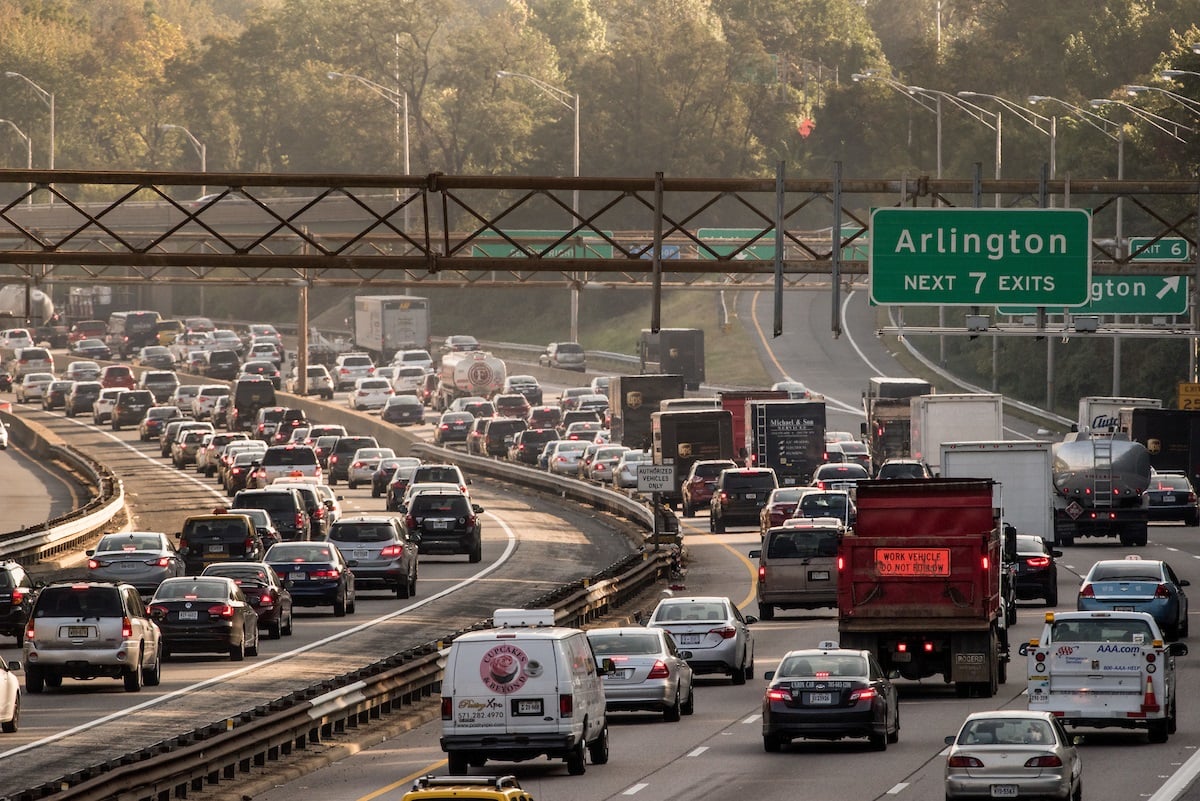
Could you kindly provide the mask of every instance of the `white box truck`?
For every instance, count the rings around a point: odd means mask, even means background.
[[[940,454],[941,476],[949,478],[988,478],[996,482],[993,488],[993,506],[1000,511],[1004,522],[1014,527],[1018,533],[1040,536],[1047,543],[1054,542],[1053,507],[1054,503],[1051,477],[1052,455],[1050,442],[1029,440],[950,442],[942,444]]]
[[[1155,398],[1125,397],[1106,397],[1088,396],[1079,399],[1077,427],[1080,432],[1090,432],[1102,433],[1119,430],[1120,422],[1119,413],[1122,408],[1151,408],[1158,409],[1163,407],[1162,399]]]
[[[357,296],[354,301],[354,339],[355,347],[371,354],[377,364],[386,364],[397,351],[407,349],[428,349],[430,333],[430,307],[428,299],[409,295],[387,296]]]
[[[1002,439],[1003,404],[1001,395],[988,393],[952,393],[948,394],[930,394],[913,397],[910,401],[911,435],[911,456],[926,462],[935,474],[940,474],[941,445],[946,442],[991,441]]]

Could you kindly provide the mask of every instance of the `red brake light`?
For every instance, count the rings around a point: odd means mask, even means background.
[[[1061,767],[1063,764],[1060,758],[1055,755],[1044,755],[1031,758],[1024,763],[1024,766],[1030,768],[1044,768]]]
[[[88,568],[92,570],[99,569],[100,565],[99,561],[95,559],[88,559]]]
[[[442,720],[451,720],[453,716],[453,698],[448,696],[443,696],[441,700],[441,716]]]
[[[403,547],[399,545],[390,545],[383,548],[380,552],[380,557],[400,557],[403,553]]]
[[[340,571],[336,569],[326,569],[324,570],[319,570],[309,571],[310,578],[338,579],[340,575]]]
[[[405,524],[407,528],[412,529],[417,526],[417,522],[415,518],[412,514],[408,514],[405,519]]]
[[[729,639],[737,635],[737,630],[732,626],[726,626],[724,627],[710,630],[710,633],[717,633],[724,639]]]
[[[850,703],[866,700],[871,700],[878,696],[875,688],[868,687],[855,690],[850,694]]]
[[[1027,565],[1032,568],[1044,568],[1050,565],[1050,557],[1030,557],[1025,560]]]
[[[977,758],[969,756],[960,756],[954,756],[949,758],[948,763],[949,767],[972,768],[979,767],[983,767],[983,763]]]
[[[271,590],[265,590],[260,597],[260,606],[272,606],[274,603],[274,596]]]
[[[568,693],[559,695],[559,711],[560,717],[568,718],[573,716],[573,695]]]
[[[16,605],[21,603],[25,596],[24,592],[20,589],[13,589],[11,593],[11,601],[12,605]]]
[[[670,677],[669,671],[665,663],[661,660],[656,660],[647,677],[650,679],[666,679]]]
[[[131,620],[127,617],[122,619],[121,636],[127,639],[133,636]]]
[[[1164,584],[1159,584],[1155,591],[1155,598],[1168,598],[1170,597],[1168,585]]]
[[[1079,595],[1082,598],[1094,598],[1095,596],[1094,590],[1091,584],[1087,582],[1081,589]]]
[[[208,610],[208,613],[213,616],[218,616],[222,618],[231,619],[234,613],[233,607],[227,604],[219,604],[211,606]]]
[[[154,565],[158,567],[168,567],[170,563],[170,557],[165,556],[154,560]]]
[[[779,688],[769,688],[766,693],[766,699],[769,701],[783,701],[785,702],[791,699],[791,694],[787,689]]]
[[[766,579],[766,566],[759,566],[758,573],[758,579],[759,583],[764,583]]]

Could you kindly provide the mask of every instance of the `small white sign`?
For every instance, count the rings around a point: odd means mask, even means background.
[[[637,488],[639,492],[670,492],[674,490],[674,473],[675,469],[673,465],[658,465],[639,463],[638,468],[638,483]]]

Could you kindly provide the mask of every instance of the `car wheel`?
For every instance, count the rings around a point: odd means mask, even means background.
[[[406,599],[410,597],[410,576],[406,576],[396,584],[394,589],[397,598]]]
[[[350,480],[349,479],[347,483],[348,489],[353,490],[357,488],[357,482]]]
[[[771,753],[777,753],[781,750],[782,742],[777,736],[764,734],[763,737],[763,741],[764,751]]]
[[[1186,518],[1184,522],[1186,526],[1193,527],[1200,526],[1200,514],[1192,514]]]
[[[0,729],[5,733],[13,733],[17,732],[19,724],[21,708],[21,697],[19,693],[15,697],[14,705],[10,719],[0,724]]]
[[[161,682],[162,649],[160,644],[155,656],[154,662],[152,666],[143,665],[142,670],[142,680],[144,685],[151,687],[159,686]]]
[[[294,630],[294,620],[292,612],[289,610],[287,617],[286,623],[281,626],[282,635],[288,636],[292,635]]]
[[[872,733],[868,739],[873,749],[877,751],[886,751],[888,744],[888,737],[886,734]]]
[[[416,566],[414,566],[414,570],[409,580],[409,596],[414,598],[417,594],[417,588],[418,574]]]
[[[111,425],[111,430],[114,431],[118,431],[121,429],[120,425],[115,422],[114,421]]]
[[[283,633],[282,629],[282,625],[279,619],[276,620],[268,624],[267,629],[269,639],[276,640],[280,639]]]
[[[663,709],[663,719],[667,722],[677,722],[681,719],[682,713],[682,707],[678,689],[672,703]]]
[[[1079,781],[1071,797],[1072,801],[1082,801],[1082,778],[1080,777]]]
[[[337,484],[337,480],[331,473],[328,479],[328,483],[331,487]]]
[[[123,675],[124,689],[128,692],[137,692],[141,690],[142,686],[142,664],[125,668]],[[142,658],[144,661],[145,657],[143,652]]]
[[[479,563],[482,559],[482,546],[480,541],[475,544],[469,554],[469,562],[474,563]]]
[[[608,763],[609,759],[609,735],[607,725],[605,724],[599,736],[588,745],[589,756],[593,764],[598,765],[603,765]]]
[[[33,666],[26,666],[26,691],[31,694],[39,694],[44,691],[45,683],[44,675],[40,667]]]
[[[894,721],[895,726],[894,730],[887,735],[887,742],[891,744],[896,744],[899,740],[900,723],[898,707],[897,708],[896,715]]]
[[[694,687],[690,687],[688,697],[681,705],[681,713],[686,716],[694,714],[695,710]]]
[[[253,643],[246,647],[246,655],[249,656],[255,657],[259,655],[259,636],[256,628],[254,632]]]
[[[719,518],[714,520],[712,524],[712,529],[714,533],[725,533],[726,529],[725,523],[723,519]]]
[[[585,751],[584,744],[581,740],[571,751],[566,758],[566,762],[569,775],[581,775],[585,773],[586,769]]]
[[[469,761],[468,757],[465,753],[457,752],[452,752],[447,755],[448,765],[448,771],[450,775],[467,775],[469,771]]]
[[[1168,720],[1168,734],[1175,734],[1177,731],[1177,711],[1176,704],[1173,700],[1169,708],[1167,722]]]
[[[691,505],[686,502],[688,501],[683,501],[681,505],[682,515],[686,518],[690,518],[694,516],[695,512]]]
[[[1151,721],[1149,725],[1148,738],[1150,743],[1158,744],[1167,742],[1169,733],[1168,721],[1165,719]]]
[[[344,596],[340,596],[335,599],[333,605],[333,612],[336,617],[344,617],[347,613],[347,608],[346,601]]]
[[[733,668],[731,675],[732,685],[744,685],[746,682],[746,670],[744,666],[737,666]]]
[[[238,643],[230,645],[229,650],[230,661],[239,662],[244,660],[246,653],[244,640],[240,640]]]
[[[372,487],[371,495],[372,499],[380,497],[381,494],[377,487],[373,486]]]

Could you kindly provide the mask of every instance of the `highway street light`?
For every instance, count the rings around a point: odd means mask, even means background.
[[[1184,76],[1189,76],[1200,77],[1200,72],[1175,69],[1168,69],[1160,72],[1159,75],[1162,79],[1166,80],[1175,79]]]
[[[18,72],[6,71],[4,77],[20,79],[32,88],[42,102],[46,104],[49,110],[49,157],[48,168],[53,171],[55,167],[55,94],[48,91],[26,76]],[[53,205],[54,199],[53,192],[49,198],[49,203]]]
[[[578,178],[580,174],[580,95],[555,86],[528,74],[501,70],[496,73],[496,78],[517,78],[530,83],[556,102],[573,112],[574,123],[573,128],[573,176]],[[579,342],[578,321],[579,286],[577,280],[572,280],[570,319],[570,337],[573,342]],[[579,191],[577,187],[572,194],[573,229],[579,225]]]
[[[1200,114],[1200,103],[1177,93],[1156,87],[1141,85],[1125,85],[1123,88],[1128,95],[1133,96],[1146,92],[1155,92],[1166,96],[1172,100],[1177,104],[1195,113]]]
[[[995,179],[1000,180],[1002,173],[1002,112],[991,112],[952,93],[916,86],[908,86],[909,91],[935,97],[943,97],[985,126],[995,132]],[[995,194],[995,205],[998,209],[1002,203],[1000,192]]]
[[[913,91],[906,85],[877,70],[869,69],[859,73],[855,73],[851,76],[853,81],[858,82],[870,80],[877,80],[928,111],[936,115],[936,177],[940,179],[943,173],[942,101],[940,96],[931,98]]]
[[[1127,109],[1136,116],[1180,142],[1187,142],[1179,134],[1180,129],[1194,133],[1194,129],[1129,103],[1120,100],[1099,98],[1090,100],[1089,104],[1094,108],[1112,105],[1119,106]],[[1165,125],[1170,125],[1173,129],[1168,129]]]
[[[32,170],[32,149],[31,138],[26,134],[13,122],[7,119],[0,119],[0,124],[5,124],[12,128],[16,134],[25,141],[27,150],[27,170]],[[32,205],[32,184],[27,184],[27,203]]]
[[[202,173],[207,173],[206,145],[198,140],[186,127],[180,125],[163,123],[158,126],[160,130],[177,130],[183,133],[188,140],[199,155]],[[201,185],[201,197],[207,195],[207,184]]]
[[[1031,126],[1049,137],[1050,145],[1049,178],[1053,179],[1056,175],[1056,116],[1047,117],[998,95],[968,91],[960,91],[956,94],[962,98],[979,98],[991,100],[1010,110],[1019,118]]]

